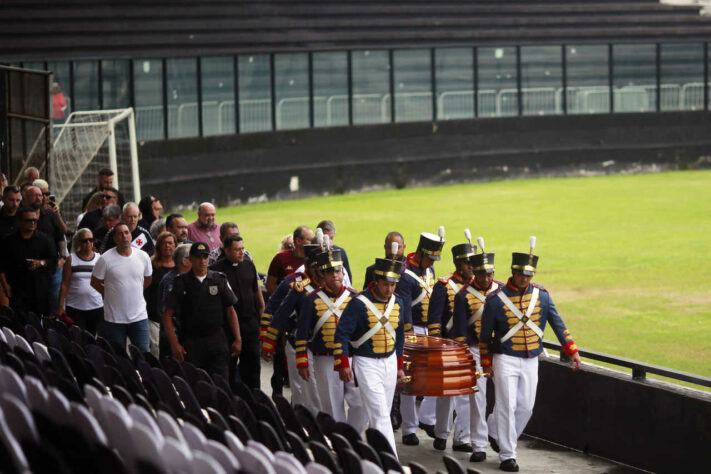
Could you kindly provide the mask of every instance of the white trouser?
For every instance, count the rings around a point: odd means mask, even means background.
[[[313,355],[313,371],[322,411],[331,415],[336,421],[347,422],[361,434],[365,431],[368,421],[367,415],[364,409],[361,396],[353,380],[347,383],[342,382],[339,377],[339,372],[334,369],[334,355]],[[348,404],[348,414],[346,415],[344,402]]]
[[[454,421],[453,445],[466,444],[470,443],[469,408],[469,395],[462,395],[460,396],[447,396],[437,397],[436,402],[436,413],[435,430],[436,438],[441,439],[447,439],[452,428],[453,420],[453,407],[458,415]]]
[[[523,358],[500,354],[494,354],[492,368],[494,373],[495,399],[496,399],[494,408],[497,439],[500,450],[499,457],[502,462],[517,457],[516,451],[517,441],[531,417],[535,401],[538,376],[538,358]]]
[[[367,414],[370,427],[378,430],[388,439],[397,457],[397,450],[390,415],[397,379],[397,358],[395,353],[386,358],[374,358],[359,356],[352,356],[352,370],[358,382],[358,386],[364,407]]]
[[[478,389],[476,393],[469,395],[471,441],[474,447],[474,452],[485,452],[488,445],[488,430],[486,418],[487,392],[487,378],[482,376],[477,379],[476,385]],[[476,371],[481,373],[483,370],[480,361],[480,355],[478,346],[470,346],[470,350],[475,360]]]
[[[285,352],[289,377],[289,383],[292,395],[291,399],[292,405],[302,404],[304,406],[316,416],[321,409],[321,406],[318,393],[316,389],[314,372],[313,371],[313,356],[310,350],[308,354],[310,377],[309,383],[302,379],[298,372],[296,365],[296,353],[294,348],[288,341],[285,346]]]
[[[419,417],[416,407],[416,396],[401,395],[400,409],[402,417],[402,430],[403,436],[414,433],[417,431],[420,422],[424,424],[431,425],[435,425],[436,409],[436,401],[437,397],[425,397],[421,403],[419,413]],[[422,334],[426,335],[428,331],[426,327],[413,325],[413,330],[415,334]]]

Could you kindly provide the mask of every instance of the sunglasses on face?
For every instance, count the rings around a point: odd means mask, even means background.
[[[48,192],[43,192],[43,194],[42,192],[43,196],[48,196],[51,194]]]
[[[36,224],[38,221],[38,219],[23,219],[24,223],[25,222]]]

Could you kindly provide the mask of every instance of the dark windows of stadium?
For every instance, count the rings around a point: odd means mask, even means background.
[[[276,129],[290,129],[309,128],[310,121],[309,116],[310,99],[309,88],[309,71],[308,54],[304,53],[278,54],[274,56],[275,98]]]
[[[566,73],[566,110],[568,114],[610,113],[610,104],[609,49],[608,45],[570,45],[565,47]]]
[[[101,60],[102,109],[113,109],[130,107],[131,103],[130,90],[130,64],[129,60]]]
[[[349,124],[348,52],[318,52],[312,54],[313,74],[313,90],[314,126],[319,127],[344,126]]]
[[[411,49],[409,50],[395,50],[393,55],[394,73],[395,122],[429,121],[433,119],[432,95],[431,50],[427,49]]]
[[[97,110],[101,108],[99,97],[99,61],[87,60],[85,61],[73,61],[73,107],[75,111],[84,110]]]
[[[198,136],[198,113],[197,58],[183,58],[179,59],[166,59],[167,92],[168,138],[177,138]]]
[[[614,112],[652,112],[657,110],[657,74],[656,67],[657,47],[653,44],[640,45],[625,44],[613,46],[613,62]]]
[[[186,58],[53,60],[11,63],[19,67],[51,71],[67,106],[53,121],[61,124],[72,111],[134,107],[139,141],[304,128],[506,116],[706,110],[708,93],[703,84],[709,67],[705,43],[607,44],[496,46],[301,52],[297,53],[249,54]]]
[[[142,140],[156,140],[165,138],[164,129],[164,103],[163,80],[163,62],[159,59],[142,59],[133,61],[134,99],[136,117],[137,139]]]
[[[239,116],[240,132],[255,132],[272,130],[272,80],[270,55],[239,55],[238,66],[239,75],[238,79],[239,89]]]
[[[235,58],[231,56],[221,57],[203,57],[200,62],[202,110],[202,130],[204,136],[227,134],[234,134],[236,129],[235,112]]]
[[[522,109],[523,115],[552,115],[562,113],[562,85],[562,54],[560,46],[528,46],[521,48],[521,91],[520,98],[522,102]]]
[[[435,79],[435,90],[437,99],[436,118],[442,120],[471,119],[475,114],[474,91],[475,85],[474,48],[439,48],[434,51]]]
[[[660,55],[660,76],[661,100],[660,107],[661,111],[676,110],[704,110],[704,49],[703,44],[662,44]]]
[[[479,117],[485,117],[515,116],[519,114],[517,67],[517,49],[513,47],[486,47],[478,48],[477,57],[478,61],[477,68],[478,79]]]
[[[390,76],[389,55],[387,50],[364,50],[352,52],[352,78],[353,88],[352,105],[353,124],[391,123],[391,109],[389,104],[390,82]]]

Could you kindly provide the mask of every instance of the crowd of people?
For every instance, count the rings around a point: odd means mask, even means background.
[[[275,365],[271,383],[274,396],[288,383],[293,401],[315,413],[324,412],[362,432],[369,426],[382,432],[397,453],[394,431],[401,427],[403,444],[419,445],[418,427],[432,437],[434,449],[445,450],[453,428],[453,450],[471,452],[471,462],[484,462],[488,445],[499,453],[501,471],[518,471],[516,444],[532,413],[543,333],[549,322],[575,370],[581,365],[577,349],[547,290],[531,281],[536,271],[535,238],[531,238],[528,252],[513,252],[510,277],[506,283],[494,279],[494,253],[487,251],[482,237],[474,244],[467,229],[464,242],[451,246],[453,270],[436,279],[433,265],[441,259],[445,241],[443,226],[437,234],[421,233],[415,252],[405,254],[405,238],[396,230],[385,235],[385,256],[366,269],[362,292],[352,288],[353,275],[345,249],[335,245],[336,227],[330,219],[319,222],[315,231],[303,224],[281,240],[263,284],[235,222],[217,223],[216,208],[210,203],[199,204],[197,219],[189,224],[180,213],[161,217],[162,205],[157,198],[148,195],[138,203],[126,202],[112,183],[113,172],[105,168],[99,172],[96,188],[86,195],[76,231],[68,241],[66,226],[46,184],[32,168],[23,187],[4,187],[0,212],[0,302],[18,311],[29,311],[76,325],[125,347],[128,341],[142,352],[183,361],[259,389],[261,358]],[[495,389],[495,411],[486,418],[486,377],[479,377],[475,394],[456,397],[425,397],[418,406],[416,396],[396,396],[396,386],[407,381],[403,358],[405,334],[421,334],[452,339],[468,345],[479,371],[492,378]]]

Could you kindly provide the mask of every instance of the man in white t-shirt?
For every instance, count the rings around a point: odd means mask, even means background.
[[[116,247],[107,251],[99,258],[92,272],[91,285],[102,295],[104,303],[104,320],[99,329],[99,334],[108,340],[116,343],[122,347],[126,345],[127,338],[143,352],[149,352],[149,328],[143,290],[151,284],[152,266],[148,254],[132,247],[132,237],[130,229],[125,223],[121,222],[114,227],[113,237]]]

